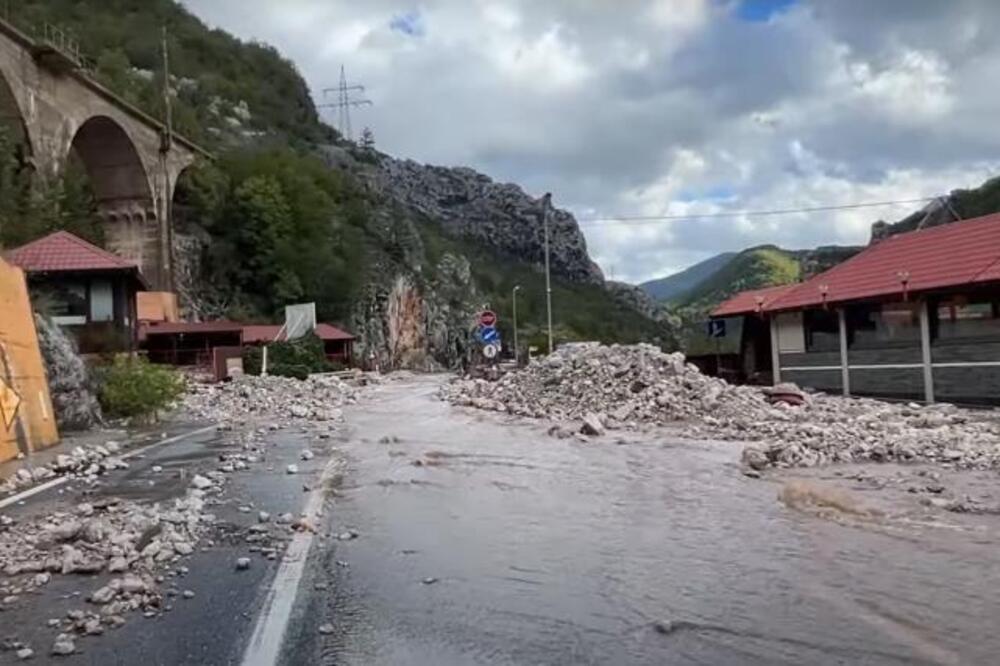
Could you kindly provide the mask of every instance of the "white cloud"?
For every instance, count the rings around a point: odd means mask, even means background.
[[[335,83],[341,63],[376,104],[355,114],[354,126],[372,125],[380,148],[397,155],[435,163],[473,166],[500,180],[519,182],[531,193],[553,192],[557,202],[587,216],[700,213],[813,206],[924,197],[978,184],[1000,167],[1000,133],[993,131],[1000,113],[1000,90],[991,84],[1000,63],[1000,41],[993,38],[1000,20],[1000,3],[984,0],[953,2],[803,0],[765,22],[747,23],[735,16],[736,1],[702,0],[369,0],[363,3],[342,0],[243,0],[238,13],[222,0],[186,0],[185,4],[215,25],[275,44],[297,63],[315,91]],[[767,242],[792,247],[866,242],[871,221],[901,218],[916,207],[900,206],[803,215],[719,218],[646,224],[584,224],[594,258],[617,277],[638,280],[662,275],[718,252]],[[421,30],[411,36],[389,27],[398,16],[413,16]]]

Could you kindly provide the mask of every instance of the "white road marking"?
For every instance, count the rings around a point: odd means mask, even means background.
[[[140,448],[129,451],[117,457],[123,460],[127,460],[147,452],[157,447],[202,434],[216,429],[217,425],[212,425],[171,437],[163,439]],[[63,476],[51,480],[11,496],[0,501],[0,510],[40,493],[68,482],[71,477]]]
[[[262,610],[258,617],[242,661],[242,666],[272,666],[277,662],[310,549],[315,536],[314,531],[304,530],[296,533],[288,547],[265,599]],[[318,485],[310,494],[302,514],[318,529],[318,519],[321,515],[328,484],[340,464],[340,459],[332,458],[325,467]]]

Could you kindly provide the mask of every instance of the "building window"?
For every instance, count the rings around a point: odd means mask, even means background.
[[[780,353],[805,353],[805,341],[802,314],[801,312],[779,313],[775,318],[776,324],[778,349]]]
[[[839,350],[839,320],[837,312],[833,310],[825,309],[821,310],[807,310],[804,314],[805,339],[807,351],[834,351]]]
[[[45,309],[51,313],[53,322],[60,325],[82,325],[87,323],[88,306],[86,285],[82,283],[64,282],[48,286],[44,291]]]
[[[114,320],[114,299],[111,281],[106,279],[98,279],[92,281],[90,287],[90,318],[91,322],[109,322]]]
[[[948,301],[938,302],[936,310],[937,338],[942,339],[953,339],[987,337],[994,337],[1000,334],[1000,302],[986,298],[978,298],[968,299],[959,297]]]
[[[860,348],[920,342],[919,304],[911,302],[890,303],[853,306],[848,308],[846,312],[851,346]]]

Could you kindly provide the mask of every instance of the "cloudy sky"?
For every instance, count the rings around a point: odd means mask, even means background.
[[[364,83],[375,106],[354,112],[354,127],[371,125],[381,150],[429,163],[472,166],[500,180],[520,183],[533,196],[551,190],[556,204],[581,218],[592,256],[616,279],[639,281],[668,274],[721,251],[769,242],[791,247],[866,242],[872,221],[899,219],[915,205],[787,216],[636,222],[593,220],[618,215],[668,215],[804,207],[913,199],[980,184],[1000,167],[1000,38],[1000,2],[985,0],[388,0],[182,0],[200,18],[243,37],[270,42],[295,61],[321,102],[323,88],[337,84],[342,63],[352,81]]]

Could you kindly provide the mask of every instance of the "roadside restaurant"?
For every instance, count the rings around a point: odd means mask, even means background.
[[[712,313],[712,317],[742,317],[757,322],[754,345],[770,349],[769,364],[773,382],[792,381],[804,387],[841,394],[963,403],[1000,404],[1000,213],[901,234],[880,240],[844,262],[801,283],[770,293],[744,292],[723,303]]]

